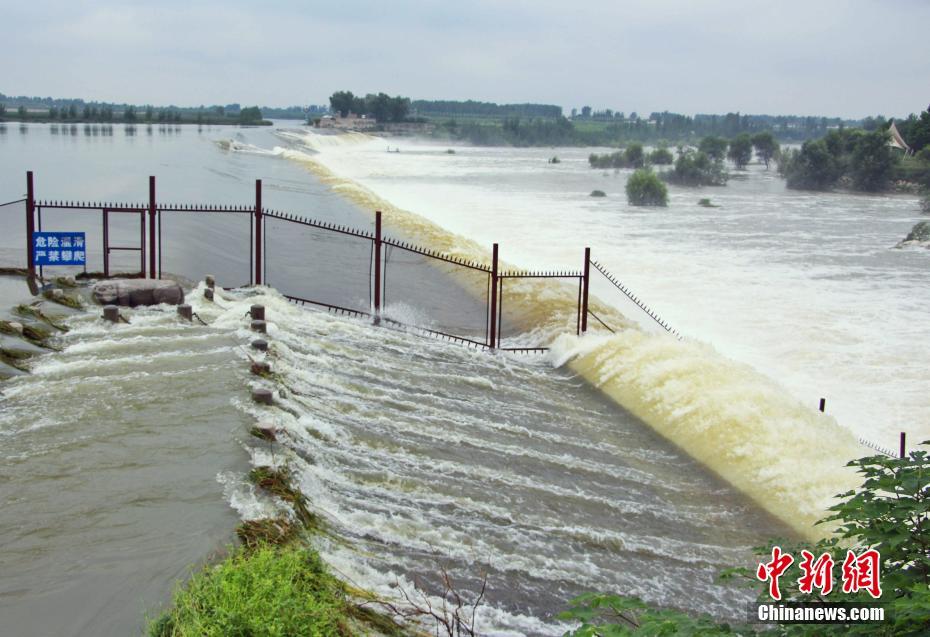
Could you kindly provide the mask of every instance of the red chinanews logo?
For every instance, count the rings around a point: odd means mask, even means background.
[[[876,599],[880,598],[882,593],[880,582],[880,553],[874,549],[869,549],[857,555],[850,549],[842,565],[842,592],[853,593],[863,590]],[[797,580],[800,592],[810,594],[817,588],[822,595],[828,595],[833,589],[833,569],[835,562],[827,552],[814,559],[814,554],[802,549],[799,566],[803,575]],[[779,585],[779,579],[795,561],[792,555],[783,552],[779,546],[773,546],[770,561],[760,563],[756,572],[757,578],[763,582],[768,582],[770,598],[779,602],[782,597]]]

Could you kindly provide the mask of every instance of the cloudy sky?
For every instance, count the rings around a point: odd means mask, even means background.
[[[323,103],[333,91],[384,92],[420,98],[555,103],[569,109],[587,104],[622,111],[728,112],[857,116],[872,114],[900,115],[924,109],[930,101],[930,0],[773,0],[769,2],[709,0],[442,1],[420,0],[240,1],[78,2],[4,2],[0,32],[6,59],[0,67],[0,92],[123,102],[190,105],[237,102],[276,105]]]

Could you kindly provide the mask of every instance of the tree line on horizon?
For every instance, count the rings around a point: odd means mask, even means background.
[[[771,131],[751,135],[744,132],[729,140],[718,136],[707,136],[695,145],[678,145],[676,160],[664,145],[647,154],[642,144],[633,143],[613,153],[589,155],[590,167],[600,169],[632,169],[636,171],[627,183],[628,199],[635,205],[666,205],[667,191],[659,182],[663,181],[683,186],[724,186],[729,178],[724,162],[728,158],[738,170],[745,168],[754,155],[768,168],[774,160],[789,189],[827,191],[838,187],[863,192],[880,192],[888,190],[898,182],[911,189],[918,188],[924,193],[923,207],[930,212],[930,109],[908,117],[898,128],[909,147],[908,154],[891,144],[890,120],[874,119],[867,128],[836,128],[820,138],[806,141],[798,148],[782,148]],[[651,168],[674,163],[671,169],[656,174]]]
[[[380,122],[403,122],[407,120],[409,115],[411,102],[409,98],[400,96],[392,97],[382,92],[377,94],[369,93],[363,97],[354,95],[351,91],[336,91],[329,98],[331,112],[345,118],[351,113],[361,116],[371,117]]]
[[[180,114],[181,121],[188,122],[196,121],[198,114],[202,120],[220,117],[238,120],[241,112],[245,107],[238,103],[190,106],[139,104],[93,101],[76,98],[59,98],[32,96],[11,96],[0,93],[0,105],[5,113],[20,113],[20,106],[25,112],[27,117],[31,116],[37,119],[43,117],[35,111],[41,111],[51,114],[53,107],[58,114],[65,113],[68,119],[91,119],[83,117],[84,113],[96,112],[99,119],[109,109],[115,116],[111,121],[122,121],[122,114],[132,109],[138,114],[153,111],[155,116],[149,121],[158,121],[159,113],[166,113],[162,121],[169,122],[178,120],[176,114]],[[308,115],[328,113],[328,105],[311,105],[307,107],[294,105],[286,107],[259,106],[264,118],[295,119],[305,119]],[[70,116],[73,111],[76,115]]]
[[[259,125],[265,123],[261,109],[257,106],[238,108],[232,113],[227,113],[224,106],[217,106],[207,111],[199,109],[193,112],[171,108],[157,110],[150,105],[141,110],[132,105],[124,106],[120,112],[110,105],[98,106],[87,102],[79,109],[77,103],[71,103],[65,107],[51,106],[43,113],[30,112],[24,105],[17,106],[16,117],[19,121],[81,122],[109,123],[121,122],[126,124],[145,123],[158,123],[163,124],[182,123]],[[0,103],[0,121],[7,118],[7,110],[5,104]]]

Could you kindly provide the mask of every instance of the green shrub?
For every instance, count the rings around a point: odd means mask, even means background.
[[[590,194],[591,197],[606,197],[606,193],[604,191],[598,190],[593,190]]]
[[[800,150],[787,156],[784,164],[779,163],[779,172],[783,173],[787,180],[787,188],[814,190],[828,190],[835,185],[843,173],[843,167],[837,160],[824,140],[806,141]]]
[[[667,187],[653,171],[646,169],[638,169],[631,175],[626,184],[626,192],[629,203],[638,206],[666,206],[668,196]]]
[[[726,184],[728,175],[723,166],[723,162],[719,160],[714,160],[708,155],[702,151],[687,150],[681,153],[675,161],[674,168],[670,171],[663,172],[662,176],[665,180],[679,185],[690,186],[722,186]]]
[[[832,513],[820,523],[839,523],[834,536],[813,545],[777,541],[755,550],[764,560],[771,556],[772,545],[779,545],[785,553],[796,556],[806,549],[816,557],[828,552],[833,561],[833,582],[842,582],[842,565],[849,549],[857,553],[873,548],[881,554],[881,601],[887,608],[884,624],[804,624],[780,625],[763,633],[769,635],[853,636],[860,635],[926,635],[930,634],[930,503],[930,453],[915,449],[903,460],[882,455],[866,457],[850,462],[865,479],[859,490],[839,494],[842,501],[831,508]],[[596,635],[693,635],[756,634],[753,628],[716,623],[708,616],[693,617],[679,612],[652,608],[636,598],[599,594],[587,594],[572,600],[570,609],[559,615],[562,619],[582,622],[569,636],[592,637]],[[801,593],[796,575],[801,570],[796,564],[779,579],[782,602],[839,603],[875,602],[867,592],[846,593],[838,586],[827,596]],[[720,579],[742,578],[760,588],[759,602],[771,603],[766,586],[759,583],[754,570],[736,567],[723,573]]]
[[[649,154],[649,162],[654,165],[668,165],[673,163],[674,157],[672,153],[666,148],[657,148]]]
[[[635,168],[643,168],[645,161],[645,155],[643,146],[639,143],[633,143],[628,146],[624,152],[624,157],[627,166]]]
[[[318,554],[311,550],[294,547],[277,548],[262,546],[252,551],[238,550],[217,566],[208,567],[193,576],[186,587],[176,591],[171,609],[148,627],[150,637],[229,637],[233,636],[268,637],[307,635],[349,635],[345,620],[347,605],[344,586],[329,573]]]

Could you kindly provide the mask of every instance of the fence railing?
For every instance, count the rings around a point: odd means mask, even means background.
[[[113,255],[138,253],[138,261],[123,261],[122,275],[162,278],[166,259],[173,274],[186,267],[193,279],[221,269],[227,277],[241,277],[225,287],[273,283],[290,302],[323,308],[334,313],[356,316],[479,349],[497,349],[522,353],[545,352],[546,346],[504,346],[505,304],[510,281],[537,279],[578,287],[574,322],[577,335],[589,332],[588,319],[612,333],[622,326],[609,324],[613,319],[590,310],[591,266],[604,277],[609,290],[613,290],[657,325],[680,339],[681,335],[602,264],[591,259],[591,248],[585,248],[582,271],[546,271],[500,270],[499,244],[493,243],[490,264],[464,259],[382,235],[382,212],[376,211],[373,232],[262,207],[262,180],[255,180],[255,202],[248,205],[225,205],[157,202],[155,177],[150,177],[147,203],[53,201],[36,199],[32,171],[27,173],[27,197],[0,204],[0,267],[26,268],[30,276],[37,275],[31,236],[50,222],[99,228],[101,250],[87,252],[99,260],[99,275],[110,276]],[[410,320],[393,315],[385,306],[388,289],[392,299],[417,306]],[[416,310],[429,311],[451,306],[437,325],[424,325]],[[898,452],[861,438],[860,443],[884,454],[905,456],[905,435],[901,433]],[[450,293],[459,280],[471,277],[471,282]],[[113,229],[116,220],[127,218],[131,224]],[[181,238],[169,236],[176,225]],[[247,273],[229,274],[245,265]],[[209,219],[208,226],[188,221]],[[200,250],[192,257],[189,253],[195,244]],[[456,272],[436,272],[437,266]]]
[[[26,198],[2,205],[25,208],[26,267],[31,275],[37,275],[31,239],[33,232],[66,224],[71,231],[78,226],[100,237],[99,250],[89,250],[85,271],[109,277],[114,270],[134,276],[161,278],[168,270],[179,275],[184,268],[201,268],[191,278],[219,269],[232,287],[269,283],[269,274],[282,294],[292,302],[324,308],[332,312],[360,316],[473,347],[521,352],[543,352],[545,346],[510,346],[505,330],[520,323],[519,316],[509,321],[506,313],[512,282],[535,279],[577,287],[577,304],[572,321],[576,335],[586,333],[589,315],[612,332],[614,328],[588,308],[591,264],[644,312],[669,331],[673,330],[600,264],[590,260],[590,249],[586,249],[582,271],[501,270],[498,243],[492,246],[490,263],[466,259],[383,235],[381,211],[376,211],[373,232],[263,207],[261,179],[255,181],[255,201],[245,206],[186,203],[161,203],[156,198],[156,177],[149,177],[148,202],[136,203],[45,200],[36,198],[33,173],[28,172]],[[186,253],[196,243],[196,258]],[[44,277],[43,266],[38,266],[38,277]],[[385,307],[389,295],[392,307]]]

